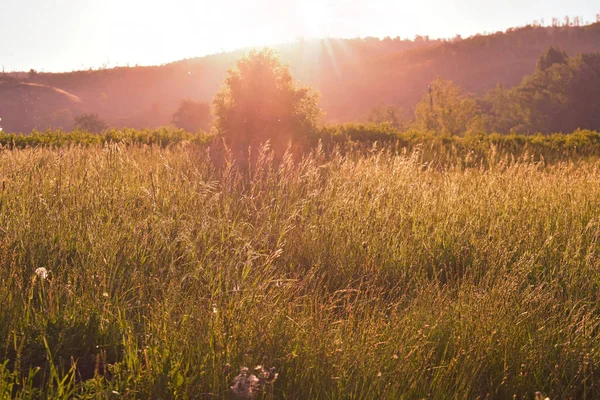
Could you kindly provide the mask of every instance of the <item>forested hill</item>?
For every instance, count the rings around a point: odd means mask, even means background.
[[[519,84],[524,76],[534,71],[538,57],[551,46],[561,48],[570,55],[600,51],[600,22],[586,26],[524,27],[488,35],[480,35],[466,39],[430,40],[426,37],[417,37],[413,40],[367,38],[363,39],[330,39],[301,41],[276,47],[283,61],[289,64],[295,79],[321,92],[321,104],[330,122],[361,120],[376,105],[394,105],[410,111],[426,92],[430,83],[438,77],[459,83],[468,91],[481,95],[499,83],[509,88]],[[244,53],[237,51],[181,61],[155,67],[125,67],[64,73],[26,73],[0,77],[0,116],[4,130],[27,132],[34,128],[61,127],[69,130],[72,117],[84,112],[95,112],[112,126],[151,127],[169,124],[178,103],[185,98],[210,101],[221,86],[227,70]],[[38,98],[43,90],[43,101]]]

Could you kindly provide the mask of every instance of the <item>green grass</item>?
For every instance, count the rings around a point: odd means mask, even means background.
[[[336,399],[461,398],[533,398],[536,390],[554,398],[598,398],[600,394],[600,301],[600,164],[588,156],[557,162],[538,162],[529,155],[511,158],[493,148],[476,154],[446,151],[444,164],[430,162],[438,149],[421,145],[412,150],[347,149],[342,153],[316,151],[297,163],[286,157],[276,165],[264,150],[254,169],[241,171],[234,166],[214,168],[206,146],[187,142],[168,146],[114,143],[99,146],[2,150],[0,159],[0,398],[224,398],[241,366],[275,367],[280,376],[263,397]],[[33,272],[42,266],[51,272],[42,280]]]

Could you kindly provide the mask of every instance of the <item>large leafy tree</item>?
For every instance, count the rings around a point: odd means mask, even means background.
[[[183,99],[180,103],[172,118],[172,123],[176,126],[191,132],[196,132],[200,130],[208,130],[210,127],[212,118],[210,104],[203,102],[194,101],[190,99]]]
[[[573,68],[576,72],[571,77],[567,91],[568,96],[570,100],[570,114],[569,116],[570,124],[569,128],[575,129],[576,128],[600,130],[600,53],[589,53],[575,57],[572,62]]]
[[[478,130],[481,126],[481,121],[480,114],[476,100],[472,96],[465,94],[459,86],[450,81],[443,80],[439,78],[431,84],[429,91],[416,106],[415,113],[415,124],[418,129],[428,130],[443,134],[454,135],[459,135],[472,130]]]
[[[519,105],[519,118],[520,124],[517,130],[529,133],[542,132],[546,133],[563,131],[565,129],[569,111],[568,84],[572,72],[568,64],[555,63],[546,69],[537,71],[533,74],[525,77],[520,85],[515,88],[516,101]]]
[[[552,48],[540,57],[537,70],[532,74],[525,77],[520,85],[513,90],[514,101],[518,106],[518,120],[520,124],[516,129],[524,132],[535,133],[570,132],[578,128],[589,129],[600,129],[600,106],[597,100],[600,96],[600,54],[596,53],[586,54],[564,59],[564,53]],[[548,62],[551,57],[556,62]]]
[[[280,152],[291,141],[297,141],[314,132],[320,120],[322,113],[318,105],[318,95],[309,88],[300,86],[294,82],[288,66],[283,65],[271,49],[252,51],[237,62],[237,67],[229,70],[223,88],[216,96],[214,102],[217,129],[238,157],[244,158],[249,146],[255,146],[269,140],[276,151]]]
[[[483,113],[484,124],[486,131],[490,132],[507,133],[512,130],[518,130],[519,126],[521,122],[520,117],[521,110],[518,105],[514,91],[507,89],[499,83],[495,88],[489,91],[479,102],[479,106]]]

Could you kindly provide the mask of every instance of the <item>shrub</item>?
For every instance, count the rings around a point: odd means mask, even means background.
[[[92,113],[82,114],[76,117],[75,118],[75,127],[78,129],[94,133],[99,133],[107,129],[108,125],[102,120],[99,118],[98,114]]]

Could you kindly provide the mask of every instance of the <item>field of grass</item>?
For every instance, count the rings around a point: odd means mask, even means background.
[[[525,152],[515,158],[494,149],[444,153],[444,163],[436,163],[431,147],[346,150],[343,154],[316,150],[297,163],[288,156],[276,164],[264,149],[254,169],[240,171],[234,164],[215,168],[205,145],[184,141],[175,145],[108,143],[84,147],[4,149],[0,151],[0,398],[164,398],[227,398],[241,367],[275,368],[277,379],[265,384],[259,398],[315,399],[534,398],[537,391],[553,398],[600,398],[600,164],[592,153],[543,163]]]

